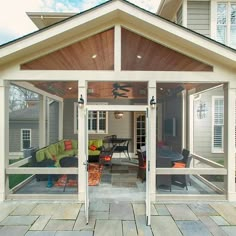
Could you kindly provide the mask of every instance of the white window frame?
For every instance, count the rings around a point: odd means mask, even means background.
[[[215,7],[215,20],[212,22],[215,22],[215,27],[214,25],[215,33],[215,40],[217,40],[217,25],[218,27],[217,20],[217,14],[218,4],[226,4],[226,9],[227,13],[226,18],[226,25],[225,23],[226,29],[226,34],[225,45],[231,46],[230,40],[231,36],[231,4],[236,4],[236,1],[222,0],[218,1],[217,0]],[[236,44],[235,42],[234,45]]]
[[[95,130],[88,130],[88,133],[91,134],[108,134],[108,113],[106,110],[105,121],[106,128],[105,130],[101,130],[99,124],[99,113],[103,111],[97,111],[97,128],[96,132]],[[74,104],[74,134],[78,134],[78,104],[76,101]],[[102,105],[105,103],[99,104],[95,103],[97,104],[95,105]]]
[[[23,151],[24,150],[23,145],[23,131],[29,131],[30,133],[29,137],[30,136],[29,142],[30,140],[30,144],[29,147],[31,147],[32,141],[32,130],[30,129],[21,129],[21,151]]]
[[[223,124],[221,125],[222,131],[222,147],[220,148],[214,147],[214,135],[215,119],[214,121],[215,115],[214,116],[215,112],[215,101],[216,99],[220,99],[224,101],[224,97],[222,96],[212,96],[212,153],[224,153],[224,103],[223,106]]]

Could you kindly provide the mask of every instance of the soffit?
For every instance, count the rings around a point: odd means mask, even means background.
[[[27,14],[33,23],[40,29],[44,28],[59,22],[68,18],[78,13],[61,13],[41,12],[27,12]]]

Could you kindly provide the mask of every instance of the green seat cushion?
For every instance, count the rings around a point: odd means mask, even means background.
[[[89,156],[96,155],[96,156],[100,154],[100,150],[94,150],[96,151],[89,150],[88,153]]]
[[[47,149],[48,149],[48,150],[51,154],[56,156],[57,154],[58,145],[54,144],[50,144],[52,145],[49,145]]]
[[[58,152],[60,153],[64,151],[65,149],[64,140],[60,140],[62,141],[59,141],[58,146]]]
[[[46,159],[45,153],[45,149],[42,149],[36,152],[36,161],[39,162],[40,162]]]
[[[45,149],[45,155],[47,159],[52,159],[53,161],[53,157],[54,155],[50,153],[51,152],[47,149]]]
[[[73,149],[78,149],[78,141],[76,140],[72,140],[72,145]]]
[[[98,148],[102,146],[103,144],[103,140],[101,139],[92,139],[94,140],[89,140],[89,142],[88,146],[94,145],[95,146]]]

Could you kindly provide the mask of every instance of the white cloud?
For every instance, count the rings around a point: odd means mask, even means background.
[[[26,14],[26,12],[78,12],[86,10],[98,5],[108,0],[0,0],[0,45],[6,42],[22,36],[34,31],[38,29],[36,27]],[[154,12],[157,10],[157,5],[160,0],[130,0],[131,3],[135,4],[140,7],[148,10]]]

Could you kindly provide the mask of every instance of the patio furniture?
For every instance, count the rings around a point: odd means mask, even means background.
[[[60,162],[61,167],[78,167],[78,158],[76,157],[65,157],[61,159]],[[67,184],[69,180],[70,179],[74,180],[78,180],[78,175],[72,174],[74,175],[66,175],[66,179],[65,184],[63,190],[64,193],[65,191],[65,189]]]
[[[157,148],[157,158],[166,158],[172,161],[172,162],[184,160],[182,159],[184,158],[182,154],[176,151],[170,150],[172,149],[162,148]]]
[[[186,149],[183,149],[182,153],[184,157],[182,161],[178,161],[174,162],[173,168],[189,168],[192,159],[192,155],[188,155],[191,153]],[[186,190],[188,190],[187,183],[189,182],[191,186],[191,183],[190,176],[188,175],[172,175],[172,183],[178,185],[183,186],[181,187],[186,187]]]
[[[144,159],[143,152],[142,154],[141,150],[137,150],[138,160],[138,169],[137,178],[140,178],[142,181],[142,183],[145,179],[146,181],[146,161]]]
[[[124,155],[130,159],[129,152],[129,143],[131,140],[131,138],[119,138],[115,135],[110,135],[112,136],[106,136],[104,139],[104,143],[107,143],[112,145],[113,147],[116,143],[116,147],[114,151],[114,152],[119,153],[124,153]]]
[[[105,148],[102,149],[99,156],[99,165],[104,165],[102,164],[109,165],[112,167],[112,158],[114,151],[116,147],[116,145],[113,145],[110,149],[110,147],[105,149]]]
[[[157,173],[156,178],[156,185],[157,189],[160,187],[169,187],[169,188],[171,192],[171,185],[172,181],[171,179],[171,175],[158,175]],[[172,163],[171,159],[160,157],[158,157],[156,161],[156,167],[159,168],[168,168],[172,167]]]
[[[103,139],[90,139],[88,142],[88,158],[89,162],[97,162],[99,161],[99,157],[103,144]]]

